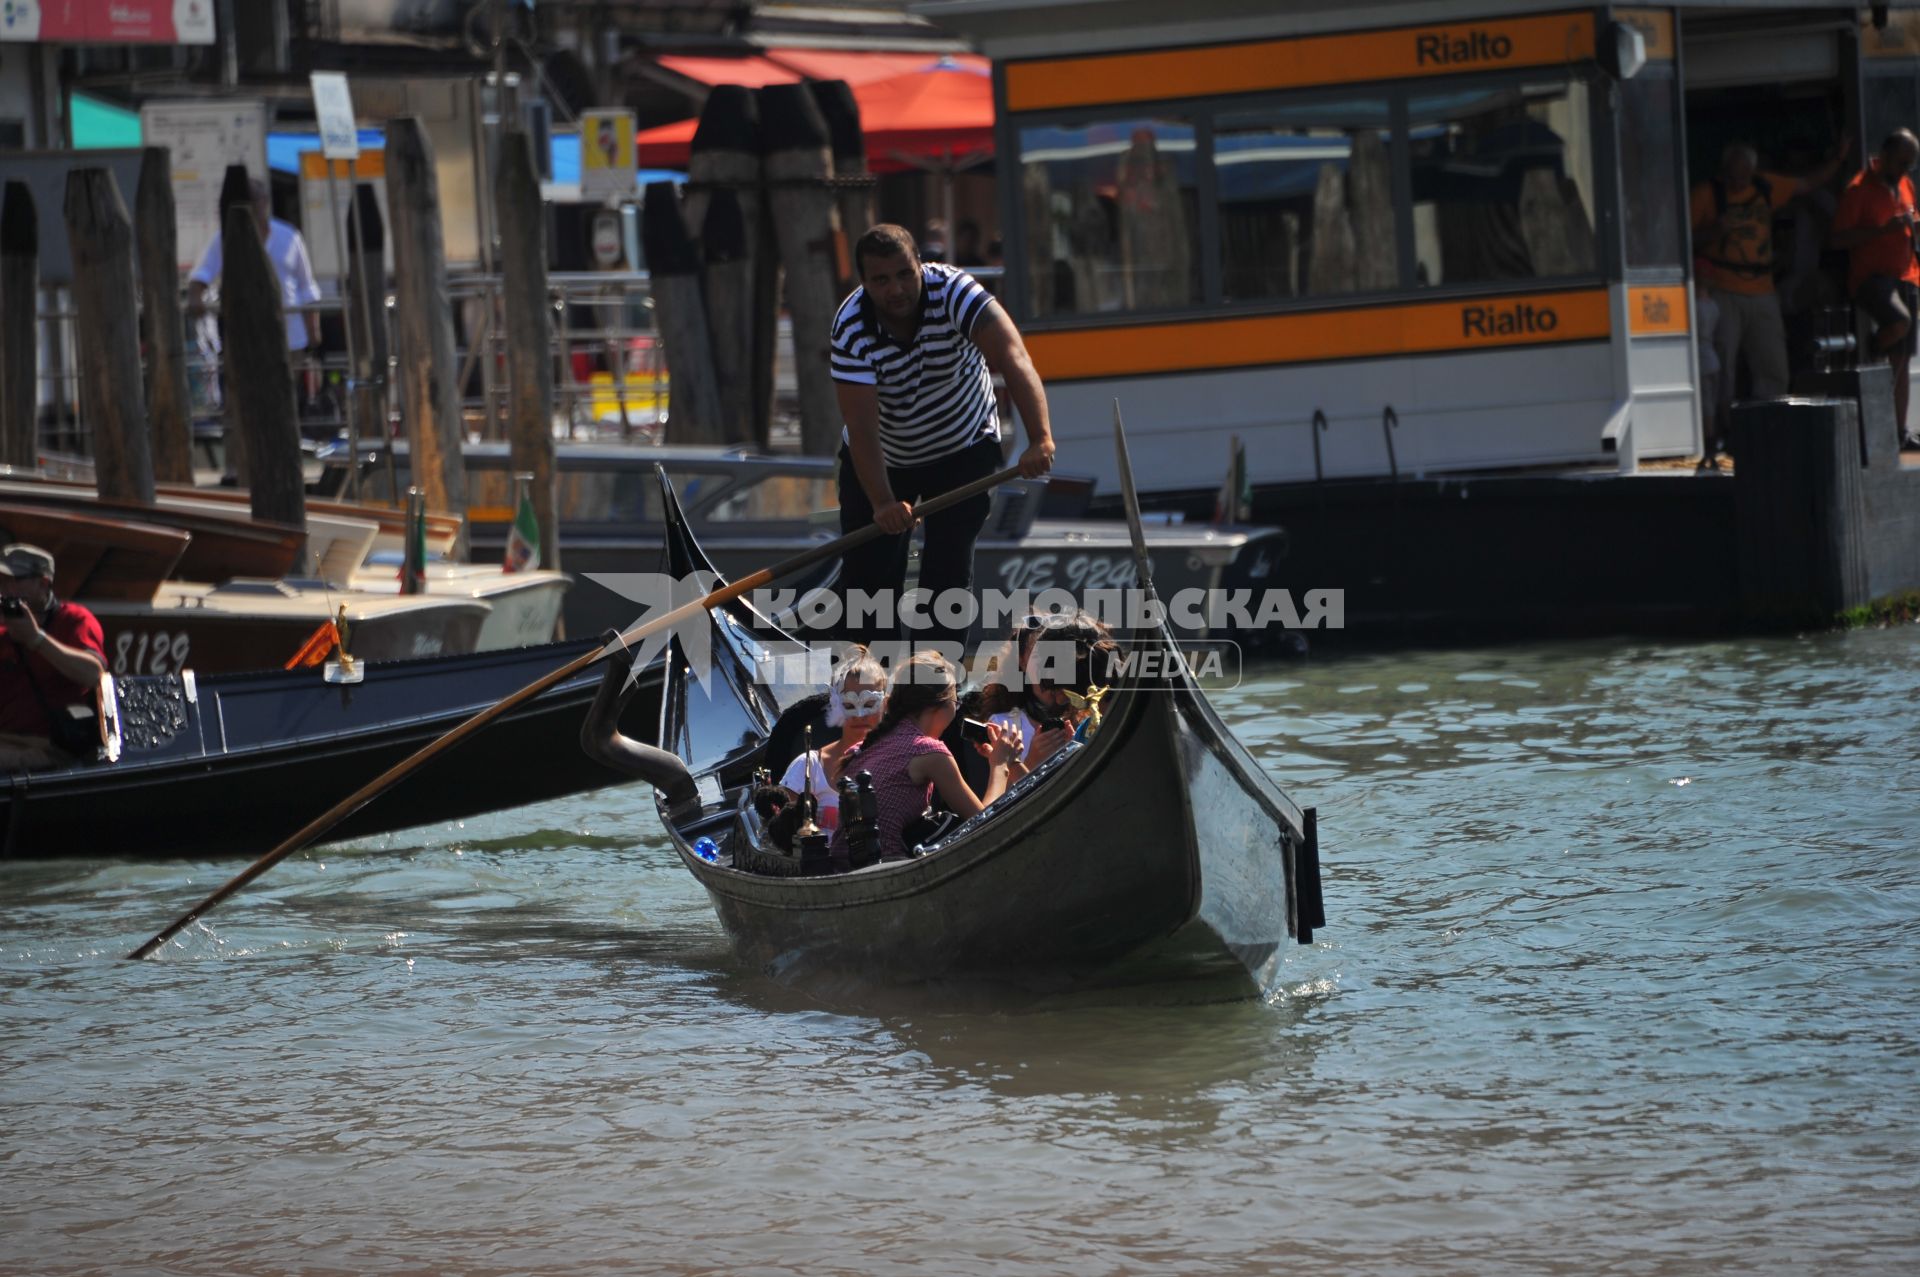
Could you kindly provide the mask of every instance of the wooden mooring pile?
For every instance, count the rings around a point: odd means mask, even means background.
[[[673,383],[669,435],[675,442],[768,446],[771,434],[777,313],[783,296],[790,314],[802,450],[827,456],[837,449],[842,425],[827,359],[834,306],[854,284],[849,247],[871,224],[871,187],[853,94],[842,80],[750,88],[717,85],[706,100],[691,147],[685,195],[670,181],[647,185],[641,232],[651,279],[656,321]]]

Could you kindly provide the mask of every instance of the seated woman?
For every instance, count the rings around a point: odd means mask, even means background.
[[[1011,735],[990,724],[987,741],[974,747],[989,761],[989,775],[983,791],[977,795],[964,779],[952,751],[939,738],[955,720],[958,705],[957,681],[952,664],[936,652],[918,653],[895,671],[882,719],[842,764],[845,774],[871,773],[876,797],[878,846],[881,857],[905,855],[904,829],[922,813],[935,793],[962,819],[976,814],[1006,791],[1010,770],[1023,775],[1025,768],[1016,761],[1017,743]],[[834,833],[832,848],[837,855],[849,853],[845,824]]]
[[[883,665],[862,646],[856,645],[840,664],[830,684],[827,724],[841,728],[839,737],[817,749],[806,752],[795,758],[778,783],[797,794],[811,791],[817,802],[816,824],[828,832],[838,827],[838,787],[847,755],[861,744],[880,720],[886,697],[886,673]]]
[[[1031,615],[1014,631],[993,675],[983,685],[977,705],[980,713],[991,715],[990,721],[1024,741],[1023,763],[1029,770],[1084,733],[1097,718],[1097,707],[1107,678],[1108,658],[1119,651],[1107,626],[1082,611],[1071,614]]]

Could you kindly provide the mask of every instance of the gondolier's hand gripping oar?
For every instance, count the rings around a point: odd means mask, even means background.
[[[130,960],[149,957],[175,935],[296,850],[307,845],[425,763],[473,735],[495,719],[603,659],[606,647],[593,649],[480,712],[400,762],[311,821],[131,953]],[[620,636],[624,645],[638,641],[782,578],[886,534],[875,524],[870,525],[797,554],[632,628]],[[919,504],[914,511],[916,522],[1020,477],[1018,466],[1007,468]]]

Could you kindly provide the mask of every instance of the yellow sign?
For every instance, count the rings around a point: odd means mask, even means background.
[[[580,124],[581,154],[581,193],[584,198],[633,197],[637,187],[636,124],[632,110],[589,110],[582,114]]]
[[[373,181],[385,179],[384,150],[362,150],[354,161],[334,160],[330,166],[335,180],[345,181],[351,178],[361,181]],[[299,154],[300,175],[303,179],[314,181],[325,180],[330,164],[320,151],[306,151]]]
[[[1005,66],[1006,109],[1020,111],[1195,97],[1527,67],[1563,66],[1591,60],[1595,52],[1595,23],[1591,11],[1482,22],[1133,53],[1015,62]]]
[[[1223,319],[1027,332],[1026,343],[1036,367],[1047,381],[1397,356],[1607,339],[1611,332],[1608,298],[1604,288],[1569,292],[1534,293],[1465,300],[1406,303]],[[1680,324],[1686,325],[1683,299]]]

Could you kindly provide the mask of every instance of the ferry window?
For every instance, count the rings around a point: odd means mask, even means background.
[[[1620,134],[1622,153],[1629,160],[1621,165],[1627,263],[1629,267],[1677,266],[1683,262],[1682,199],[1677,173],[1677,109],[1674,77],[1648,72],[1620,84]]]
[[[773,474],[749,486],[732,492],[704,515],[708,521],[783,520],[804,520],[816,512],[838,509],[837,490],[835,477],[831,473],[819,476]]]
[[[1215,118],[1214,141],[1223,298],[1230,301],[1335,295],[1394,289],[1399,283],[1387,99],[1382,98],[1273,107],[1221,114]]]
[[[1409,116],[1417,286],[1585,275],[1596,271],[1592,164],[1587,89],[1577,82],[1540,85],[1515,84],[1470,86],[1409,96]]]
[[[1156,117],[1103,122],[1093,125],[1032,127],[1021,130],[1021,183],[1027,230],[1030,313],[1036,316],[1161,309],[1189,305],[1199,300],[1195,131],[1188,119]]]

